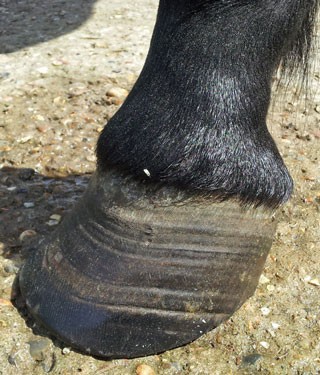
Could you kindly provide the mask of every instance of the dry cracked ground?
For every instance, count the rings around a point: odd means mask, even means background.
[[[209,374],[320,374],[320,267],[319,242],[320,172],[319,167],[320,111],[320,64],[316,64],[310,78],[309,96],[305,100],[293,86],[278,90],[270,112],[269,126],[295,181],[295,191],[291,201],[280,210],[278,230],[256,293],[230,320],[191,344],[159,355],[131,360],[102,361],[76,352],[54,339],[50,339],[27,319],[12,303],[15,297],[14,280],[19,268],[32,249],[31,243],[54,230],[82,193],[95,166],[95,142],[104,125],[120,105],[135,81],[144,61],[155,17],[157,4],[155,0],[143,0],[128,2],[121,0],[1,0],[0,6],[0,235],[0,374],[107,374],[140,375]],[[316,49],[314,58],[319,60],[320,55]]]

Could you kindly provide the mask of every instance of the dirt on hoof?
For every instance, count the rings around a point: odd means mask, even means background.
[[[295,182],[295,192],[289,203],[279,210],[280,220],[272,249],[255,295],[228,321],[189,345],[159,355],[129,360],[104,361],[83,355],[63,345],[29,320],[14,283],[19,268],[36,243],[56,228],[84,191],[90,176],[95,168],[95,146],[97,138],[104,125],[120,106],[135,81],[144,61],[155,19],[157,4],[155,0],[124,1],[92,0],[34,0],[34,7],[26,6],[24,1],[6,1],[0,7],[0,21],[4,31],[0,37],[0,108],[0,374],[50,374],[124,375],[145,374],[169,375],[256,374],[320,374],[320,230],[320,169],[319,165],[320,113],[320,63],[316,64],[310,79],[310,91],[306,100],[293,86],[279,87],[270,110],[269,126]]]

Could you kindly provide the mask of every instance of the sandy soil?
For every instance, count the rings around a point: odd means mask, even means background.
[[[126,93],[132,86],[143,64],[154,20],[157,5],[155,0],[143,0],[128,2],[121,0],[37,0],[32,2],[5,0],[0,3],[0,82],[0,243],[0,374],[111,374],[209,374],[320,374],[320,261],[319,257],[320,191],[319,145],[320,131],[320,71],[318,63],[311,76],[311,88],[309,98],[299,102],[293,88],[288,87],[286,95],[280,90],[271,109],[269,125],[296,184],[294,196],[286,206],[279,210],[280,221],[272,249],[256,293],[228,322],[189,345],[160,355],[132,360],[103,361],[77,353],[57,341],[46,338],[45,332],[32,325],[12,304],[11,299],[15,297],[15,290],[12,286],[19,267],[32,249],[31,243],[54,230],[82,193],[95,166],[94,148],[97,137],[103,126],[121,104]],[[113,93],[119,88],[123,89],[119,95]]]

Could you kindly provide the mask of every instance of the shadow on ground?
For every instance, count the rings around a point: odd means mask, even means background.
[[[91,175],[69,175],[65,177],[51,177],[38,174],[32,169],[26,168],[20,169],[5,167],[0,170],[0,243],[3,257],[15,260],[19,263],[26,255],[28,244],[39,237],[44,236],[52,232],[63,218],[68,211],[73,207],[75,202],[84,192]]]
[[[0,2],[0,53],[8,53],[13,52],[22,48],[44,42],[53,39],[70,32],[82,25],[90,16],[92,12],[93,6],[96,0],[5,0]]]

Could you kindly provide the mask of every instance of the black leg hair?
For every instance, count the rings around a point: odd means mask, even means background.
[[[292,180],[266,127],[266,119],[270,98],[272,76],[282,60],[282,66],[291,73],[301,65],[306,73],[307,60],[310,50],[318,0],[213,0],[209,1],[189,0],[160,0],[158,15],[149,53],[141,75],[126,101],[102,132],[97,146],[98,168],[102,171],[111,167],[115,167],[141,179],[169,184],[222,198],[237,197],[242,203],[275,207],[289,199],[293,187]]]

